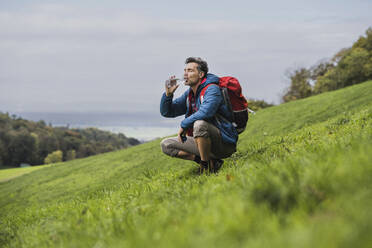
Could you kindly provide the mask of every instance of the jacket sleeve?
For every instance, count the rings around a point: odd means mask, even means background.
[[[173,94],[172,96],[168,96],[167,97],[165,93],[163,93],[160,104],[160,112],[162,116],[167,117],[175,117],[186,114],[187,105],[186,107],[186,99],[188,94],[187,90],[183,95],[178,98],[174,100],[173,99]]]
[[[183,120],[181,123],[181,127],[185,129],[190,128],[192,127],[194,122],[197,120],[206,120],[212,118],[216,113],[222,101],[223,101],[221,93],[219,86],[215,85],[210,85],[205,92],[204,98],[199,108],[199,110]]]

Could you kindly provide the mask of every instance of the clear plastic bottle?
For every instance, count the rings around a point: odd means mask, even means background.
[[[166,80],[166,84],[167,88],[169,88],[177,84],[178,83],[184,83],[185,81],[184,79],[176,78],[171,78],[173,79],[169,78],[171,79]]]

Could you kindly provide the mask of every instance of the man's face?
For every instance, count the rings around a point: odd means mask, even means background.
[[[184,73],[185,85],[192,86],[193,86],[200,82],[199,81],[203,78],[204,74],[203,72],[199,72],[197,68],[199,64],[192,62],[185,65]]]

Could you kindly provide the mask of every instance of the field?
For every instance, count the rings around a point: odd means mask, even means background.
[[[43,167],[31,171],[9,174],[9,170],[0,170],[0,247],[328,247],[372,247],[372,239],[372,152],[372,81],[358,85],[258,111],[249,121],[248,128],[239,138],[238,150],[231,158],[227,159],[221,171],[215,175],[198,175],[195,163],[169,158],[161,153],[158,140],[127,149]]]

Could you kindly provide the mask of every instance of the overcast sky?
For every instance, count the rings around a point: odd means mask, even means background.
[[[96,111],[145,112],[159,111],[159,100],[164,88],[164,80],[171,75],[182,75],[185,57],[198,56],[208,61],[210,72],[219,76],[234,75],[240,80],[246,97],[278,103],[281,95],[288,84],[284,76],[286,69],[301,66],[310,66],[322,59],[331,57],[342,48],[351,46],[372,24],[372,0],[342,0],[328,1],[324,0],[238,1],[193,1],[82,1],[48,1],[26,0],[10,1],[0,0],[0,111],[19,112],[27,111],[48,112],[92,112]],[[178,93],[186,89],[181,87]]]

